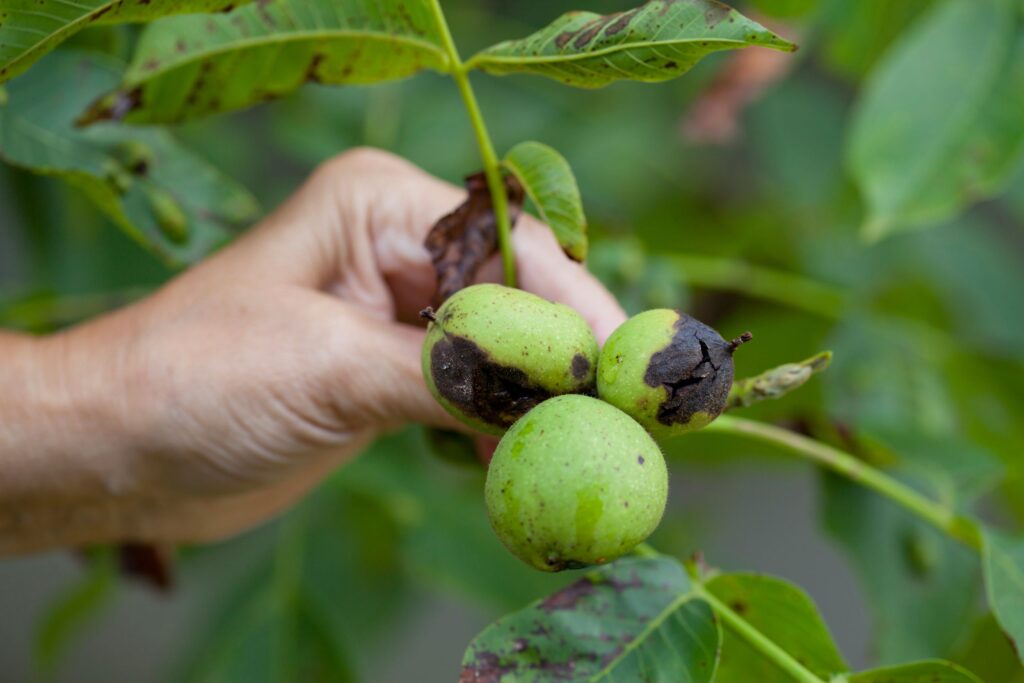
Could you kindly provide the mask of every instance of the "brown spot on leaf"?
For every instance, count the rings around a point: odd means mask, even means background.
[[[550,392],[532,383],[526,373],[518,368],[498,364],[474,342],[461,336],[447,334],[431,348],[431,373],[438,391],[442,396],[468,415],[491,425],[509,427],[520,417],[536,405],[552,396]]]
[[[514,670],[514,666],[508,665],[502,666],[499,656],[492,652],[482,652],[475,655],[472,663],[465,666],[460,674],[459,683],[500,683],[503,675]]]
[[[75,124],[80,127],[107,120],[120,121],[129,113],[141,106],[142,96],[141,86],[127,91],[118,91],[102,97],[96,101],[76,120]]]
[[[618,15],[612,15],[618,17],[615,21],[609,24],[605,32],[606,36],[614,35],[620,32],[628,26],[632,20],[640,10],[642,8],[636,8],[626,12],[619,13]]]
[[[603,29],[608,18],[602,17],[590,22],[581,28],[576,38],[573,43],[573,47],[577,49],[582,49]]]
[[[748,604],[741,600],[735,600],[730,604],[730,608],[735,612],[740,615],[744,615],[748,612],[749,608]]]
[[[174,579],[173,575],[174,565],[174,547],[170,545],[149,544],[141,543],[122,543],[119,548],[119,564],[122,575],[138,579],[149,585],[162,591],[168,591],[173,587]]]
[[[582,578],[559,591],[549,596],[540,603],[540,609],[550,613],[554,611],[571,609],[575,607],[580,600],[591,595],[595,592],[595,585],[589,578]]]
[[[724,20],[728,19],[732,11],[732,8],[716,0],[706,0],[710,6],[705,13],[705,18],[708,28],[713,29]]]
[[[456,292],[470,284],[482,264],[498,250],[496,218],[484,172],[480,172],[466,178],[468,198],[451,213],[441,218],[432,228],[425,241],[425,245],[432,258],[437,280],[436,303],[440,303]],[[524,189],[512,175],[504,177],[509,201],[509,217],[513,227],[523,206]]]

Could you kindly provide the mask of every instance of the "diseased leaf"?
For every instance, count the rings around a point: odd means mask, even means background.
[[[128,542],[118,545],[119,569],[123,575],[138,579],[154,588],[164,591],[170,591],[174,584],[175,556],[175,546],[171,544],[157,544]]]
[[[798,363],[789,363],[773,368],[753,377],[736,380],[729,394],[726,410],[746,407],[767,399],[777,399],[799,388],[814,375],[828,368],[833,354],[827,350]]]
[[[254,198],[240,186],[185,149],[167,132],[156,129],[135,129],[109,124],[85,130],[74,127],[73,118],[91,99],[117,82],[118,70],[114,62],[63,50],[46,57],[31,73],[9,84],[10,103],[0,110],[0,156],[9,163],[40,174],[55,176],[77,187],[123,230],[170,263],[181,264],[196,262],[228,238],[234,228],[254,219],[260,210]]]
[[[1024,663],[1024,539],[1011,537],[987,528],[983,533],[984,546],[983,551],[983,563],[986,588],[989,603],[999,623],[1012,642],[1017,655]]]
[[[515,176],[535,206],[541,218],[552,230],[565,253],[574,260],[580,262],[585,260],[588,248],[587,227],[579,190],[571,168],[567,160],[552,148],[541,143],[529,141],[518,144],[507,153],[502,163],[505,168]]]
[[[848,142],[849,166],[868,203],[868,218],[864,228],[865,236],[876,240],[898,230],[935,224],[956,215],[973,202],[997,193],[1007,179],[1024,146],[1024,23],[1014,0],[951,0],[936,5],[889,53],[870,78],[857,108]]]
[[[424,244],[431,256],[437,276],[437,288],[434,302],[439,304],[456,292],[470,284],[479,268],[498,249],[497,226],[491,197],[484,172],[479,172],[466,178],[468,198],[451,213],[441,218],[429,232]],[[506,176],[505,181],[509,199],[509,222],[514,226],[522,207],[524,196],[522,187],[514,177]]]
[[[937,661],[926,661],[897,666],[858,673],[850,677],[848,683],[982,683],[977,677],[958,666],[949,662]]]
[[[80,30],[96,24],[104,24],[151,21],[160,17],[176,14],[225,11],[251,0],[114,0],[79,0],[72,2],[65,0],[6,0],[0,8],[0,83],[20,74],[40,58]]]
[[[974,613],[977,597],[978,563],[972,552],[893,503],[851,481],[829,474],[825,479],[823,523],[826,530],[847,554],[869,597],[874,627],[874,644],[879,662],[887,664],[916,659],[948,655],[963,634]]]
[[[365,84],[404,78],[428,67],[443,72],[449,67],[437,24],[426,0],[345,0],[272,0],[259,2],[222,16],[175,16],[147,27],[120,88],[95,102],[80,120],[83,124],[109,119],[141,123],[176,122],[245,107],[287,94],[308,81],[329,84]]]
[[[706,583],[706,589],[757,630],[815,674],[825,680],[848,669],[814,603],[800,588],[777,578],[750,574],[726,574],[715,577]],[[752,647],[743,639],[725,628],[721,657],[714,683],[792,683],[790,675]]]
[[[545,76],[576,87],[598,88],[620,80],[658,82],[678,77],[690,69],[703,57],[713,52],[750,46],[760,46],[789,51],[796,50],[795,46],[716,0],[651,0],[634,9],[604,16],[584,11],[566,13],[544,28],[525,38],[500,43],[484,50],[470,59],[467,66],[495,74],[528,73]]]
[[[697,598],[681,565],[671,558],[625,558],[593,571],[558,592],[492,624],[473,640],[464,658],[461,682],[518,683],[568,680],[634,683],[641,681],[686,681],[690,683],[710,683],[714,678],[721,632],[708,604]]]

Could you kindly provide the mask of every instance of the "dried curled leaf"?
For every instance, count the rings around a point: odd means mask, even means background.
[[[169,544],[123,543],[118,548],[119,567],[122,575],[136,579],[154,588],[168,593],[174,586],[175,548]]]
[[[482,264],[498,250],[497,225],[491,197],[484,172],[479,172],[466,178],[468,197],[459,207],[439,220],[430,231],[424,243],[431,256],[437,277],[436,303],[440,303],[470,283]],[[505,183],[509,201],[509,222],[514,225],[521,211],[524,199],[524,189],[513,176],[505,176]]]

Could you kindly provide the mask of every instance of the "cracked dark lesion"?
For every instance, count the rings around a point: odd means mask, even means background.
[[[644,379],[648,386],[666,388],[666,399],[658,406],[657,421],[667,426],[689,423],[695,414],[702,412],[714,417],[723,411],[733,379],[732,353],[737,345],[727,342],[712,328],[689,316],[681,314],[674,324],[674,335],[668,345],[651,356]]]
[[[517,419],[541,402],[554,395],[548,390],[532,382],[526,372],[518,368],[496,363],[490,355],[470,339],[446,333],[431,349],[431,370],[435,386],[442,396],[469,416],[486,423],[504,428],[511,426]]]

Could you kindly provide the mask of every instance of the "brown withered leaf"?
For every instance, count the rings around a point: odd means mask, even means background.
[[[478,172],[466,178],[467,198],[458,208],[443,217],[433,226],[424,243],[430,255],[436,272],[437,282],[435,305],[439,304],[453,294],[471,283],[482,264],[498,250],[497,227],[492,201],[484,172]],[[505,184],[509,202],[510,223],[514,226],[521,212],[524,199],[524,189],[513,176],[505,176]]]
[[[165,544],[155,544],[126,542],[120,545],[118,554],[120,567],[122,575],[138,580],[162,591],[168,591],[173,587],[175,550],[173,545]]]

